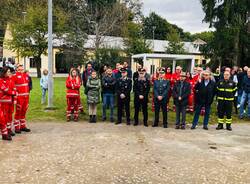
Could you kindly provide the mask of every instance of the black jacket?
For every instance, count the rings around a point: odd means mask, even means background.
[[[222,81],[221,79],[217,85],[217,99],[220,100],[233,101],[234,99],[235,94],[237,90],[237,88],[236,83],[231,80],[231,79],[227,81],[223,79]]]
[[[190,83],[189,83],[185,81],[183,81],[182,92],[180,95],[181,85],[181,81],[177,81],[174,86],[173,90],[172,94],[173,92],[174,103],[177,107],[177,104],[179,107],[179,105],[183,106],[187,106],[188,102],[188,98],[191,93],[191,88]],[[181,100],[177,99],[180,97],[183,99]]]
[[[250,78],[246,75],[243,80],[243,91],[245,91],[245,93],[250,93]]]
[[[207,86],[205,86],[205,82],[203,79],[200,84],[199,81],[195,86],[194,91],[195,89],[195,103],[201,105],[211,105],[213,102],[214,97],[216,93],[216,83],[214,81],[210,80]]]
[[[105,94],[109,93],[110,94],[114,94],[115,92],[116,79],[112,76],[111,77],[107,76],[104,76],[102,79],[102,93]]]
[[[139,98],[139,94],[140,95],[144,96],[144,99],[147,100],[148,100],[148,96],[150,89],[150,82],[145,76],[145,80],[141,80],[137,79],[139,78],[135,79],[133,88],[135,100],[136,100]]]
[[[121,94],[123,94],[127,97],[126,98],[130,97],[130,95],[132,88],[132,80],[129,78],[121,78],[117,80],[116,85],[116,92],[118,97],[120,97]]]

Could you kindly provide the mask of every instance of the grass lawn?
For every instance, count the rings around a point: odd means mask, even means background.
[[[29,111],[28,112],[28,122],[46,121],[61,122],[65,122],[66,116],[65,118],[66,112],[66,95],[65,78],[55,78],[54,83],[54,105],[57,109],[53,111],[45,111],[46,105],[41,105],[41,90],[39,82],[39,79],[35,78],[33,78],[33,90],[31,91]],[[81,120],[88,120],[87,106],[86,101],[86,97],[83,93],[83,88],[81,88],[81,98],[83,103],[85,114],[81,114],[80,119]],[[216,105],[214,102],[210,117],[210,123],[213,124],[217,122],[216,111]],[[169,123],[171,123],[171,124],[175,122],[175,112],[170,111],[168,114]],[[149,104],[149,110],[148,108],[149,116],[149,122],[152,122],[154,117],[154,113],[153,113],[151,108],[151,104]],[[188,123],[192,122],[193,114],[187,114],[187,123]],[[101,105],[100,103],[98,109],[98,113],[99,121],[101,118],[101,114],[102,110]],[[131,98],[131,119],[133,116],[133,106],[134,106],[133,102],[133,98]],[[238,121],[238,119],[235,115],[234,119],[234,123]],[[142,115],[140,113],[140,119],[142,119]],[[204,118],[200,118],[200,123],[203,119]]]

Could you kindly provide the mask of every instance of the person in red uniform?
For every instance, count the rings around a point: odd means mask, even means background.
[[[179,65],[178,67],[177,65],[175,73],[172,74],[172,78],[173,82],[174,83],[179,80],[180,80],[180,75],[182,71],[182,69]]]
[[[151,86],[153,86],[155,80],[157,80],[159,76],[159,71],[160,67],[159,66],[156,70],[156,71],[155,75],[154,73],[151,79]],[[153,99],[154,95],[154,91],[152,91],[152,111],[153,113],[155,109],[154,104],[154,97]]]
[[[190,83],[191,88],[191,92],[188,98],[188,112],[192,112],[190,113],[194,112],[194,89],[196,82],[192,77],[191,73],[189,72],[187,72],[187,77],[186,81]]]
[[[70,72],[70,74],[67,79],[66,82],[67,94],[66,92],[67,104],[67,121],[70,121],[71,119],[72,113],[73,111],[74,121],[78,121],[79,115],[79,102],[80,90],[79,92],[81,85],[81,80],[79,76],[77,75],[77,71],[76,69],[72,69]]]
[[[172,77],[172,72],[170,67],[167,67],[166,70],[165,79],[169,81],[170,83],[170,87],[168,95],[168,97],[167,102],[168,100],[167,107],[168,112],[169,110],[169,102],[172,95],[173,85],[174,87]]]
[[[172,74],[171,86],[173,90],[173,88],[176,82],[180,80],[180,75],[182,71],[182,68],[179,66],[177,66],[175,71],[176,72]],[[175,112],[175,105],[173,105],[173,109]]]
[[[12,136],[16,135],[12,132],[11,127],[12,118],[13,110],[13,98],[16,94],[16,92],[12,84],[11,83],[10,77],[11,73],[9,68],[8,67],[4,67],[0,76],[0,108],[1,106],[0,112],[1,120],[0,125],[1,123],[2,139],[5,140],[12,140],[11,136]]]
[[[22,130],[23,131],[25,132],[29,132],[31,131],[26,125],[26,114],[28,109],[29,103],[29,94],[30,90],[29,83],[29,77],[24,71],[23,65],[18,65],[16,70],[16,74],[12,77],[14,83],[17,91],[17,97],[16,110],[14,119],[15,133],[20,134]]]

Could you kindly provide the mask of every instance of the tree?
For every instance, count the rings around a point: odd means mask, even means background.
[[[168,45],[166,49],[166,52],[170,54],[184,54],[185,52],[184,47],[183,49],[184,43],[182,43],[179,35],[175,29],[172,29],[170,34],[168,35],[167,40],[169,41]]]
[[[47,7],[39,3],[34,3],[28,6],[25,20],[22,18],[17,18],[16,21],[11,23],[10,27],[13,39],[7,41],[7,44],[11,50],[15,51],[23,57],[34,57],[34,61],[36,62],[37,70],[37,76],[41,78],[41,55],[46,54],[48,45],[47,36],[48,29],[47,24],[48,17],[47,14]],[[67,18],[64,13],[58,9],[54,9],[54,15],[56,15],[57,21],[54,25],[54,35],[60,36],[64,30],[64,26]]]
[[[247,13],[250,9],[250,0],[221,0],[215,1],[205,0],[201,0],[201,4],[206,15],[205,16],[204,21],[210,23],[210,27],[214,27],[216,30],[214,34],[214,39],[210,47],[215,51],[218,51],[215,53],[217,58],[220,62],[226,61],[230,63],[224,63],[226,64],[241,65],[247,62],[250,57],[249,48],[250,36],[247,32]]]
[[[191,40],[191,33],[185,32],[184,33],[183,29],[178,27],[177,25],[171,24],[165,19],[154,12],[153,12],[149,14],[149,16],[144,18],[143,21],[143,29],[144,35],[146,39],[153,39],[153,30],[155,27],[154,34],[154,38],[160,40],[165,40],[167,35],[171,33],[172,29],[175,29],[178,33],[180,36],[182,40],[189,41]]]
[[[128,29],[126,30],[125,37],[126,53],[130,56],[134,55],[132,54],[148,53],[152,52],[150,48],[150,43],[148,43],[144,37],[142,30],[142,26],[139,24],[133,23],[135,22],[130,22],[128,25]]]

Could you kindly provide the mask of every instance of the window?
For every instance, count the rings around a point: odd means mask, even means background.
[[[30,58],[30,68],[36,68],[38,63],[39,63],[39,64],[41,68],[41,62],[38,62],[33,59],[35,58]]]

